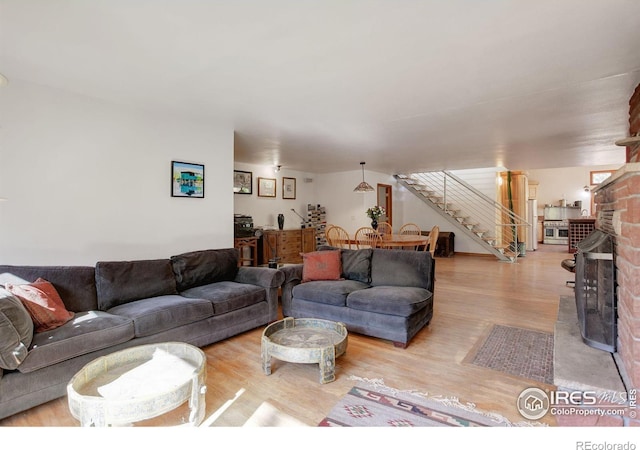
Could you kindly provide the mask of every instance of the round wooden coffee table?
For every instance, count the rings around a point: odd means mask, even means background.
[[[71,414],[84,426],[100,426],[125,425],[159,416],[176,408],[188,400],[190,411],[188,425],[199,425],[203,419],[205,410],[206,374],[206,356],[202,350],[189,344],[178,342],[143,345],[126,349],[98,358],[84,366],[71,380],[67,386],[68,401]]]
[[[271,358],[274,357],[283,361],[298,363],[318,363],[320,371],[320,383],[327,383],[335,380],[335,359],[345,353],[347,345],[347,330],[343,323],[325,320],[308,318],[293,319],[289,317],[273,323],[266,327],[262,334],[261,351],[263,370],[267,375],[271,375]]]

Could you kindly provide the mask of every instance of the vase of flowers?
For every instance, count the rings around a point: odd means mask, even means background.
[[[378,224],[377,221],[381,216],[385,215],[385,211],[383,207],[377,205],[367,209],[366,213],[367,215],[371,220],[371,225],[373,229],[377,229]]]

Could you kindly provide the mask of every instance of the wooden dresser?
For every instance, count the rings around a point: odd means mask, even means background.
[[[279,230],[265,230],[263,234],[263,261],[267,262],[271,259],[276,258],[278,263],[302,263],[302,258],[299,254],[316,251],[316,232],[315,228],[305,228],[303,229]]]

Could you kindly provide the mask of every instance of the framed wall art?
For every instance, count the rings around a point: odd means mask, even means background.
[[[258,177],[258,197],[276,197],[276,178],[268,178]]]
[[[252,172],[244,171],[234,170],[234,182],[233,189],[234,193],[241,194],[252,194]]]
[[[171,197],[204,198],[204,165],[177,161],[171,161]]]
[[[282,199],[296,199],[296,178],[283,177],[283,186]]]

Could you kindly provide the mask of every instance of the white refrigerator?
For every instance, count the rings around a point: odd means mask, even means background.
[[[537,225],[538,221],[537,200],[535,199],[529,199],[527,206],[527,215],[526,220],[531,225],[528,229],[526,246],[526,250],[529,251],[537,250],[538,246],[538,229]]]

